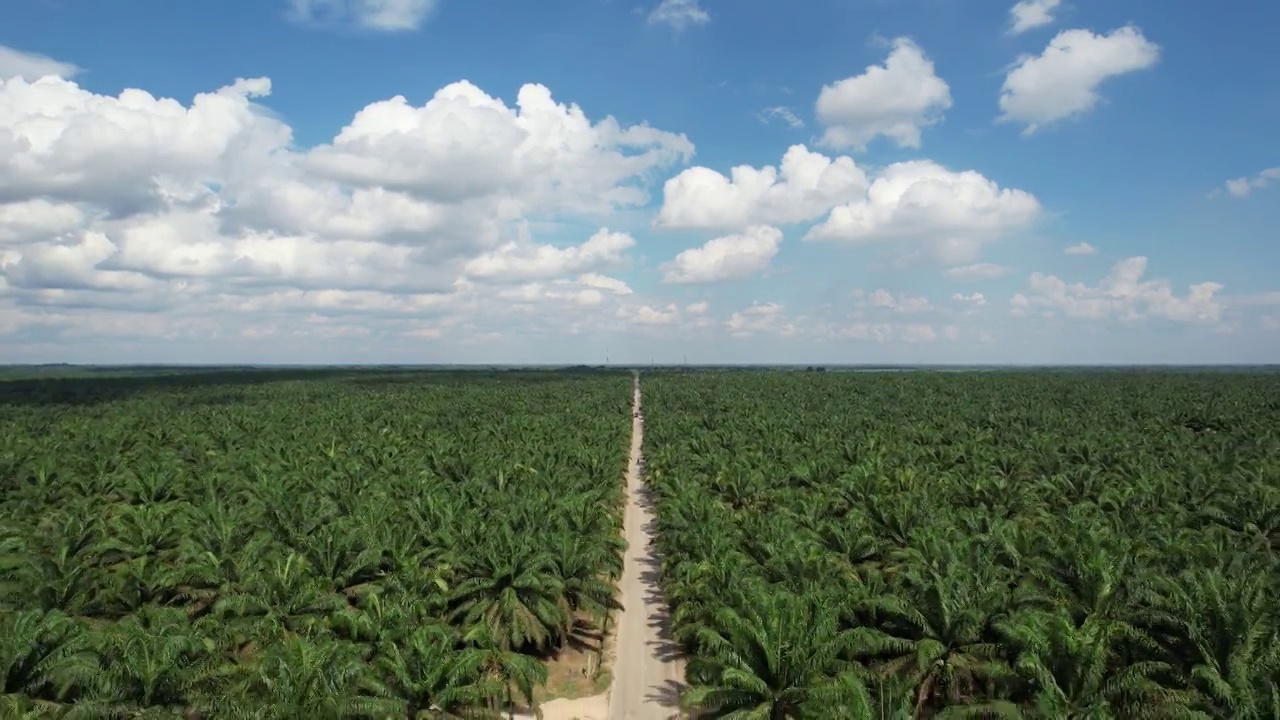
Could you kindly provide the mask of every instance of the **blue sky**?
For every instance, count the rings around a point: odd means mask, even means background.
[[[1280,23],[1280,8],[1259,2],[1229,13],[1202,2],[1139,0],[642,0],[272,0],[176,3],[165,0],[39,0],[6,8],[0,50],[0,362],[599,362],[734,362],[1127,363],[1280,362],[1280,143],[1279,51],[1264,34]]]

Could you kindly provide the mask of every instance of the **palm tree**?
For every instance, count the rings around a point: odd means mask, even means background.
[[[548,677],[547,667],[537,659],[505,648],[494,635],[489,625],[479,624],[467,631],[463,638],[465,644],[479,653],[482,658],[483,678],[487,681],[498,682],[502,693],[500,697],[491,696],[491,709],[496,709],[500,702],[506,704],[512,717],[514,717],[514,700],[512,689],[528,705],[534,705],[534,688],[546,684]]]
[[[59,701],[87,687],[98,666],[90,650],[89,637],[82,625],[58,611],[30,610],[0,613],[0,695],[19,694]]]
[[[382,549],[369,542],[365,528],[349,521],[337,521],[319,528],[304,539],[300,539],[295,549],[307,559],[309,567],[330,584],[331,589],[336,592],[343,592],[381,577],[379,566],[382,556]]]
[[[289,554],[247,579],[243,590],[237,593],[221,597],[214,606],[215,613],[220,617],[235,619],[247,635],[274,634],[284,631],[301,632],[309,629],[330,613],[347,605],[342,597],[334,593],[328,583],[311,575],[306,559],[296,554]]]
[[[1010,675],[997,630],[1013,604],[1007,584],[992,574],[980,574],[957,559],[957,551],[939,543],[930,554],[939,559],[929,561],[921,554],[902,576],[897,588],[884,595],[870,595],[858,598],[858,614],[867,616],[873,626],[860,633],[859,653],[873,663],[880,678],[907,677],[913,690],[915,715],[920,716],[930,706],[977,704],[992,712],[1010,712],[1010,704],[998,701],[995,685]]]
[[[3,570],[14,579],[0,586],[5,603],[12,603],[21,598],[45,610],[55,609],[74,614],[91,610],[95,602],[100,578],[95,571],[98,563],[97,550],[102,541],[101,524],[90,514],[77,512],[74,507],[42,521],[27,538],[20,540],[4,560]]]
[[[1158,677],[1168,673],[1172,666],[1163,662],[1146,660],[1125,663],[1118,651],[1120,642],[1132,637],[1134,630],[1125,624],[1091,616],[1079,627],[1063,612],[1032,612],[1007,627],[1010,638],[1020,649],[1014,670],[1028,681],[1032,696],[1031,703],[1038,717],[1062,718],[1066,720],[1094,720],[1154,717],[1194,716],[1187,707],[1188,695],[1160,685]]]
[[[1169,586],[1170,616],[1176,618],[1189,643],[1189,685],[1199,692],[1198,708],[1216,717],[1229,717],[1251,720],[1280,716],[1280,632],[1276,627],[1274,614],[1275,600],[1265,569],[1236,562],[1223,569],[1193,568]]]
[[[468,718],[487,702],[503,696],[505,688],[497,679],[485,676],[487,656],[483,651],[460,644],[460,639],[454,630],[445,626],[434,625],[415,628],[397,642],[381,642],[372,667],[378,678],[371,686],[377,694],[403,703],[405,719],[413,720],[424,712],[438,718]]]
[[[355,716],[392,717],[403,713],[403,703],[366,693],[361,689],[369,684],[368,670],[351,644],[292,638],[270,648],[256,667],[245,669],[233,692],[215,698],[213,706],[218,716],[240,716],[251,710],[256,717],[303,717],[321,720],[343,720]]]
[[[175,609],[149,608],[125,619],[100,635],[96,648],[100,664],[89,699],[81,704],[83,710],[106,714],[134,713],[153,708],[177,710],[190,705],[198,692],[220,669],[222,662],[192,630],[185,612]]]
[[[607,621],[610,611],[623,609],[615,596],[616,589],[612,582],[605,579],[602,569],[609,567],[610,548],[573,535],[561,534],[554,541],[554,555],[553,559],[556,575],[563,588],[565,605],[562,611],[564,623],[560,631],[560,646],[571,637],[576,621],[576,613],[585,612],[590,614],[601,630],[599,651],[603,651],[604,635],[608,632]]]
[[[507,650],[529,648],[545,650],[558,640],[560,629],[566,625],[565,586],[557,576],[554,558],[547,553],[525,545],[518,545],[507,536],[503,539],[475,549],[475,555],[458,570],[459,578],[450,595],[451,619],[471,626],[482,624],[487,626],[498,646]]]
[[[698,630],[697,639],[703,659],[690,666],[690,678],[698,679],[682,697],[683,705],[713,718],[768,718],[772,720],[828,717],[871,718],[871,699],[849,654],[858,643],[856,632],[840,629],[835,615],[824,608],[822,600],[754,586],[739,600],[741,608],[725,607],[716,612],[709,625]]]

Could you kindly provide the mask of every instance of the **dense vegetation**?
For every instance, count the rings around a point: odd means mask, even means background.
[[[0,717],[189,716],[287,718],[393,717],[494,711],[524,702],[547,677],[545,660],[605,622],[621,566],[621,505],[630,427],[630,375],[563,376],[527,373],[327,373],[258,371],[86,380],[60,379],[0,381]]]
[[[663,587],[672,608],[675,638],[690,654],[686,703],[713,717],[810,718],[1030,717],[1043,718],[1280,718],[1280,374],[1040,373],[828,373],[680,374],[645,374],[646,462],[658,514]]]

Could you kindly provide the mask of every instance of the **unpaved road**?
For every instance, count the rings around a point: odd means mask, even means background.
[[[624,609],[618,614],[614,629],[612,683],[609,693],[575,700],[560,699],[544,703],[541,708],[543,720],[670,720],[679,718],[679,696],[683,689],[684,668],[675,643],[670,640],[667,608],[658,584],[658,562],[650,543],[655,531],[651,498],[642,480],[643,419],[638,373],[633,382],[633,424],[627,476],[627,500],[624,519],[624,535],[628,544],[620,586],[620,601]]]
[[[679,717],[679,695],[683,688],[683,667],[676,644],[670,639],[667,607],[658,584],[659,565],[650,542],[656,530],[652,510],[652,500],[642,480],[641,451],[643,436],[643,417],[638,373],[634,381],[632,438],[627,476],[627,501],[624,523],[625,538],[628,544],[620,586],[620,601],[624,608],[617,621],[615,658],[609,708],[609,720],[668,720]]]

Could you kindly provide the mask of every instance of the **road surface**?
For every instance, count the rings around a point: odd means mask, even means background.
[[[627,500],[624,523],[624,533],[628,544],[620,586],[620,600],[624,609],[619,615],[616,627],[616,641],[609,715],[610,720],[669,720],[679,717],[679,695],[683,688],[683,667],[676,644],[670,640],[668,611],[658,584],[659,565],[650,541],[655,531],[651,499],[642,479],[643,417],[638,373],[633,386],[633,427],[627,478]]]
[[[630,453],[626,478],[627,494],[624,522],[624,535],[628,544],[620,586],[620,601],[623,606],[614,625],[612,684],[609,693],[578,699],[558,699],[542,704],[542,720],[671,720],[679,717],[679,695],[683,688],[683,665],[676,645],[669,640],[669,620],[666,607],[657,583],[658,564],[650,543],[654,530],[651,500],[642,481],[643,417],[638,374],[633,382],[633,420]],[[533,718],[533,714],[516,714],[518,718]]]

